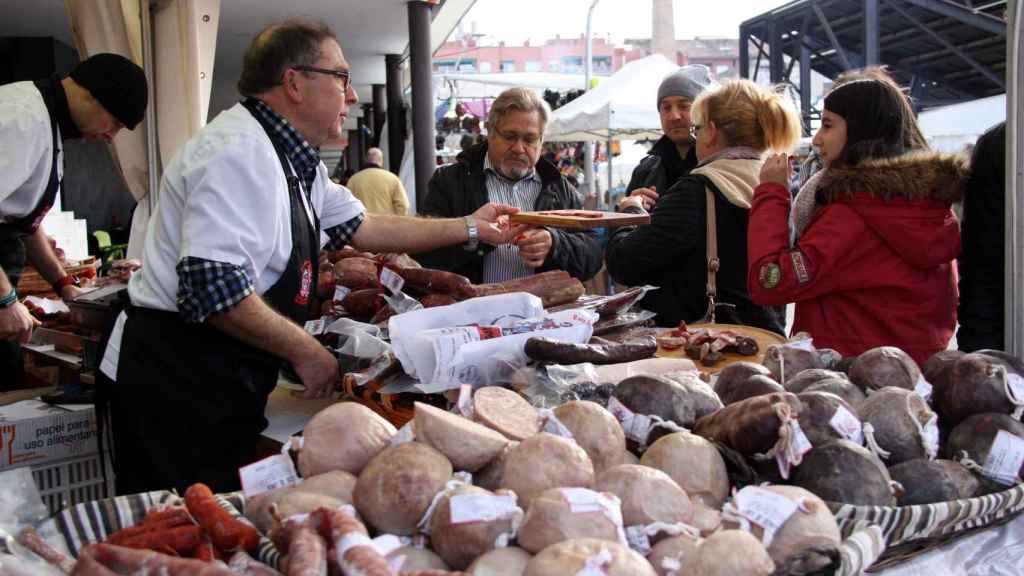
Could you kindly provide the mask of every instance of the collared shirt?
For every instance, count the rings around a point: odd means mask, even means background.
[[[176,302],[179,311],[185,319],[194,322],[203,322],[209,315],[229,310],[255,291],[253,280],[243,267],[232,263],[192,256],[185,256],[177,263],[176,270],[179,280]],[[253,99],[257,113],[273,128],[267,135],[273,142],[281,146],[287,159],[302,182],[307,202],[311,202],[311,194],[317,175],[317,170],[321,163],[319,154],[294,128],[289,122],[260,100]],[[326,229],[329,248],[336,249],[348,244],[365,217],[360,213],[343,223]]]
[[[533,167],[528,174],[518,181],[513,181],[499,174],[494,168],[488,156],[484,157],[484,171],[489,202],[508,204],[525,211],[534,209],[542,188],[541,180]],[[533,275],[535,270],[527,266],[521,259],[518,246],[510,243],[498,246],[483,258],[483,282],[487,283],[504,281]]]
[[[61,142],[53,142],[50,115],[42,94],[32,81],[23,81],[0,86],[0,223],[14,221],[27,216],[34,211],[45,193],[53,164],[53,152],[56,145],[58,152],[58,179],[63,171],[63,155]],[[57,111],[59,140],[66,138],[64,122],[60,119],[65,115],[59,102]],[[66,109],[66,97],[62,105]],[[59,94],[64,95],[61,88]]]

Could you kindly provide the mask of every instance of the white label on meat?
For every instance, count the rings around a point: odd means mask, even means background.
[[[470,419],[474,419],[474,409],[472,400],[473,388],[471,384],[462,384],[457,402],[457,408],[460,414],[464,417]]]
[[[373,539],[372,544],[373,546],[381,556],[386,556],[395,550],[403,546],[403,542],[398,536],[390,534],[384,534]]]
[[[843,406],[839,405],[830,421],[831,427],[839,434],[843,437],[859,445],[863,445],[864,441],[863,430],[861,421],[853,414]]]
[[[351,289],[347,287],[341,285],[337,285],[335,289],[334,294],[332,300],[340,303],[351,291]]]
[[[251,497],[275,489],[299,484],[299,478],[291,458],[284,454],[277,454],[240,468],[239,473],[243,491],[246,497]]]
[[[939,432],[937,415],[933,414],[926,424],[922,427],[922,443],[928,459],[933,459],[937,456],[939,447]]]
[[[551,409],[540,410],[540,415],[545,419],[542,431],[558,436],[573,440],[575,440],[573,433],[557,418]]]
[[[798,464],[802,460],[802,456],[808,452],[814,447],[806,436],[796,419],[791,419],[788,424],[792,433],[792,451],[796,458],[793,464]]]
[[[336,548],[336,557],[340,559],[351,549],[356,547],[363,546],[374,547],[374,542],[370,537],[360,532],[350,532],[339,539]]]
[[[310,320],[305,323],[304,327],[306,332],[314,336],[320,335],[324,333],[326,327],[326,323],[322,318],[320,319]]]
[[[594,512],[600,512],[616,527],[620,543],[624,545],[628,545],[624,529],[621,507],[621,501],[613,494],[597,492],[586,488],[561,488],[560,491],[564,499],[569,505],[571,512],[575,514]]]
[[[813,344],[813,339],[809,338],[805,339],[789,342],[783,344],[783,346],[794,349],[798,350],[802,350],[811,352],[815,351]]]
[[[933,391],[932,385],[921,375],[919,377],[915,386],[914,391],[926,401],[930,401]]]
[[[770,545],[776,533],[798,509],[797,503],[777,493],[754,486],[749,486],[737,492],[734,498],[736,507],[742,516],[763,529],[762,542],[766,547]]]
[[[651,549],[650,538],[646,533],[642,524],[626,527],[625,532],[628,544],[635,551],[641,555],[646,557],[650,553]]]
[[[391,446],[395,446],[401,444],[415,440],[414,439],[414,421],[410,420],[398,430],[396,434],[391,438],[390,443]]]
[[[612,563],[613,558],[609,550],[603,548],[598,554],[588,557],[583,568],[576,572],[574,576],[607,576],[604,566]]]
[[[1006,375],[1009,389],[1014,398],[1010,399],[1018,402],[1024,402],[1024,378],[1023,378],[1017,374],[1011,373],[1008,370]]]
[[[639,443],[645,445],[652,426],[652,420],[649,416],[635,413],[625,406],[616,398],[613,395],[608,402],[608,409],[616,418],[620,423],[626,437]]]
[[[380,278],[380,283],[393,294],[400,292],[404,284],[404,279],[399,275],[387,267],[381,269]]]
[[[994,440],[985,463],[983,471],[984,475],[1004,485],[1014,485],[1018,480],[1020,470],[1024,462],[1024,439],[1004,430],[1000,430]]]
[[[517,500],[515,495],[499,495],[470,493],[452,496],[449,501],[450,511],[450,524],[460,524],[476,522],[491,522],[502,519],[509,518],[518,513],[523,513],[516,504]]]

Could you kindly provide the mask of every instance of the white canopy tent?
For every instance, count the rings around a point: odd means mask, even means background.
[[[993,126],[1006,119],[1006,95],[1004,94],[928,110],[918,114],[918,124],[923,134],[933,149],[950,153],[962,152],[967,146],[975,143],[979,136]]]
[[[626,64],[614,75],[600,83],[597,87],[555,111],[547,127],[546,136],[547,141],[605,141],[610,138],[621,139],[657,139],[662,135],[659,115],[656,106],[657,89],[664,77],[679,67],[663,55],[655,54]]]

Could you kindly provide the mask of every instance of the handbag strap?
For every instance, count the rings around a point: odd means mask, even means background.
[[[706,238],[707,249],[706,253],[707,269],[707,277],[706,294],[708,306],[704,321],[715,323],[715,314],[717,291],[716,275],[720,267],[720,262],[718,255],[715,197],[711,189],[705,185],[706,199],[706,223],[707,227]]]

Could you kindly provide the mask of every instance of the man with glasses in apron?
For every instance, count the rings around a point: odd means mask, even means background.
[[[429,219],[368,214],[348,190],[331,182],[317,150],[325,141],[339,136],[349,108],[357,102],[348,64],[332,31],[322,24],[293,19],[261,30],[248,48],[238,86],[244,101],[219,115],[182,147],[163,175],[159,203],[151,219],[144,249],[144,268],[129,281],[130,306],[116,324],[102,364],[104,372],[114,380],[111,407],[118,493],[128,493],[172,487],[182,490],[200,480],[220,492],[239,488],[238,468],[255,460],[258,435],[268,425],[263,413],[283,362],[290,363],[311,399],[329,396],[340,379],[335,356],[302,329],[311,315],[322,232],[331,250],[348,244],[375,252],[416,252],[474,241],[501,244],[519,232],[499,217],[517,210],[491,203],[467,218]]]

